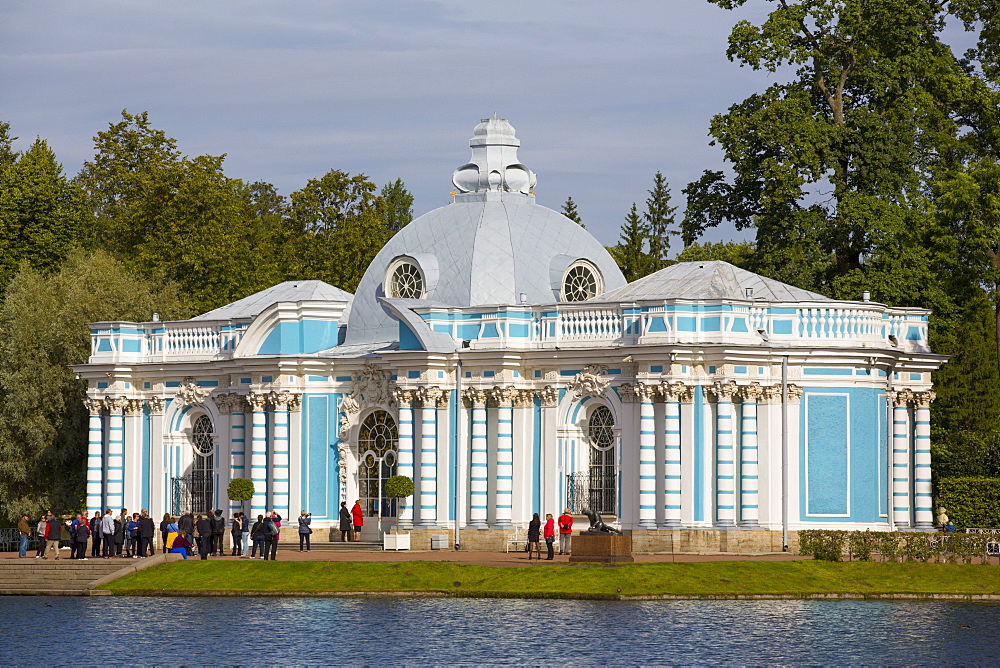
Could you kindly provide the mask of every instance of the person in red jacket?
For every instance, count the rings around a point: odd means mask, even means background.
[[[356,500],[356,502],[352,508],[351,512],[355,535],[355,541],[360,541],[362,528],[364,523],[364,517],[362,508],[360,505],[360,500]]]
[[[543,533],[547,549],[547,560],[554,560],[555,522],[551,513],[547,513],[546,516],[546,521],[544,526]]]
[[[570,554],[570,549],[573,521],[573,517],[569,513],[569,508],[565,508],[562,515],[558,517],[559,531],[559,555]]]

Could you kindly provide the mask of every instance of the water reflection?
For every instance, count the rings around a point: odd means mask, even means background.
[[[0,664],[77,664],[98,660],[103,665],[152,664],[438,664],[444,663],[585,665],[604,664],[705,664],[762,663],[793,664],[996,664],[1000,658],[995,635],[1000,629],[1000,605],[932,602],[725,601],[623,602],[493,600],[286,599],[72,598],[0,597],[0,613],[8,622],[0,648]]]

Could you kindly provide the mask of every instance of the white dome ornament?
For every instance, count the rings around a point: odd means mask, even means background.
[[[482,120],[474,130],[474,136],[470,141],[472,153],[471,161],[455,170],[453,174],[453,184],[460,193],[492,192],[503,192],[531,194],[536,184],[536,175],[517,160],[517,152],[520,142],[515,136],[514,129],[507,120],[494,117]]]

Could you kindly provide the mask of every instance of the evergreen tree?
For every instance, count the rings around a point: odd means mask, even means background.
[[[413,196],[406,188],[402,179],[397,178],[394,182],[385,184],[379,193],[383,203],[386,226],[390,237],[411,222],[413,218]]]
[[[634,202],[620,232],[619,244],[608,249],[618,265],[627,281],[631,282],[643,277],[655,270],[653,260],[645,250],[648,237],[648,229],[639,214]]]
[[[7,285],[21,262],[26,262],[32,267],[46,271],[55,269],[72,249],[89,245],[91,241],[92,222],[83,204],[82,191],[66,178],[52,151],[44,140],[38,139],[28,150],[4,164],[0,164],[0,292]]]
[[[585,227],[579,214],[576,204],[571,196],[563,203],[561,210],[562,214],[582,227]]]
[[[649,253],[654,271],[663,268],[669,264],[667,256],[670,248],[669,235],[673,233],[674,217],[677,208],[669,205],[671,198],[668,185],[661,172],[657,171],[654,177],[654,184],[652,189],[648,191],[649,196],[646,201],[646,210],[643,216],[648,238]]]
[[[702,243],[695,243],[683,249],[675,259],[679,262],[706,261],[715,260],[723,261],[744,269],[748,268],[752,263],[755,250],[753,244],[742,242],[721,242],[717,243],[706,242]]]

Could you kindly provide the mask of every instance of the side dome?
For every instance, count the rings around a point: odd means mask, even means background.
[[[475,129],[472,161],[456,170],[453,180],[460,191],[452,203],[421,216],[397,233],[371,262],[356,291],[347,328],[346,344],[385,343],[398,340],[399,324],[380,300],[386,298],[421,300],[430,305],[461,307],[526,303],[547,304],[563,301],[581,301],[625,285],[624,277],[609,253],[586,229],[552,209],[536,204],[534,194],[527,190],[535,184],[535,174],[518,162],[515,131],[505,119],[484,119]]]

